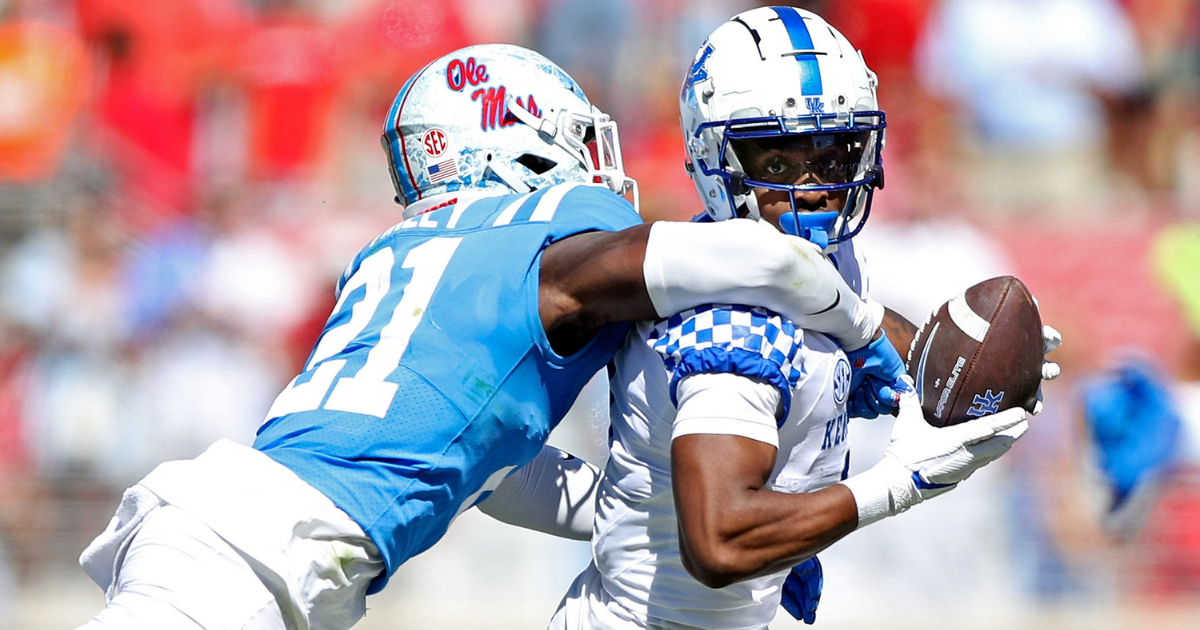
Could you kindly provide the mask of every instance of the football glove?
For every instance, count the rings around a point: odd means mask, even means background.
[[[899,379],[906,374],[904,362],[884,331],[880,330],[880,336],[862,348],[846,353],[851,366],[852,373],[848,403],[848,411],[850,416],[871,419],[883,414],[890,414],[896,411],[901,394],[907,386]]]
[[[1042,330],[1043,342],[1043,354],[1047,355],[1057,349],[1062,344],[1062,335],[1058,330],[1048,325],[1044,325]],[[1041,371],[1041,377],[1044,382],[1056,379],[1061,374],[1061,367],[1055,362],[1044,360]],[[1035,416],[1041,414],[1043,407],[1043,393],[1039,383],[1034,406],[1030,413]]]
[[[890,443],[882,460],[871,469],[842,481],[853,493],[859,512],[859,527],[902,512],[923,501],[948,491],[979,469],[1003,455],[1028,428],[1025,409],[1014,408],[949,427],[934,428],[925,421],[915,389],[901,394],[898,417],[894,425]]]
[[[782,590],[781,606],[794,618],[810,625],[815,622],[815,615],[820,599],[823,586],[823,572],[819,559],[815,556],[792,568],[783,585]]]

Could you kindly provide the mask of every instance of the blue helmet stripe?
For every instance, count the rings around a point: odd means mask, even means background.
[[[814,46],[810,33],[801,15],[796,9],[789,7],[772,7],[789,34],[793,50],[813,50]],[[803,54],[794,56],[800,67],[802,95],[811,96],[823,94],[823,88],[818,61],[815,54]]]

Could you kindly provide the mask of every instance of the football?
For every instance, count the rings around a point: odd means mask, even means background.
[[[1016,277],[1002,276],[978,283],[939,307],[916,332],[908,353],[907,368],[916,385],[926,420],[935,427],[948,426],[1017,406],[1032,410],[1040,383],[1043,358],[1042,324],[1038,308],[1026,286]]]

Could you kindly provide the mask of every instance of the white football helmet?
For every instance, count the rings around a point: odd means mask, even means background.
[[[739,208],[753,218],[761,218],[753,188],[791,191],[792,212],[782,216],[783,229],[825,247],[856,236],[868,216],[874,189],[883,187],[881,152],[884,144],[885,114],[877,108],[876,77],[847,39],[817,14],[790,7],[764,7],[741,13],[717,28],[700,48],[687,75],[680,94],[681,121],[688,155],[687,167],[709,215],[717,221],[740,215]],[[795,191],[847,191],[847,201],[839,212],[798,212]],[[764,156],[787,154],[792,157],[791,170],[768,162]]]
[[[616,123],[590,103],[579,86],[564,70],[536,52],[515,45],[487,44],[464,48],[431,62],[406,82],[389,109],[382,139],[399,204],[406,206],[434,194],[469,189],[522,193],[565,182],[603,183],[619,194],[631,189],[636,204],[636,184],[624,174]]]

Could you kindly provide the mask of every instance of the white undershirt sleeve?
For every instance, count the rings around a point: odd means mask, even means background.
[[[831,335],[846,351],[861,348],[871,341],[883,318],[883,306],[871,300],[862,300],[847,284],[817,246],[803,239],[781,233],[768,223],[743,218],[712,223],[657,222],[650,229],[643,266],[644,278],[651,301],[661,318],[702,304],[717,303],[762,306],[785,316],[798,327]]]
[[[676,393],[678,404],[672,435],[672,440],[684,435],[700,434],[737,435],[778,447],[777,415],[781,404],[781,395],[777,388],[761,381],[730,373],[695,373],[683,377],[677,385]]]
[[[584,460],[546,444],[535,459],[508,475],[485,501],[478,504],[479,510],[500,521],[520,527],[575,540],[589,540],[591,536],[597,489],[602,472],[596,467]]]

